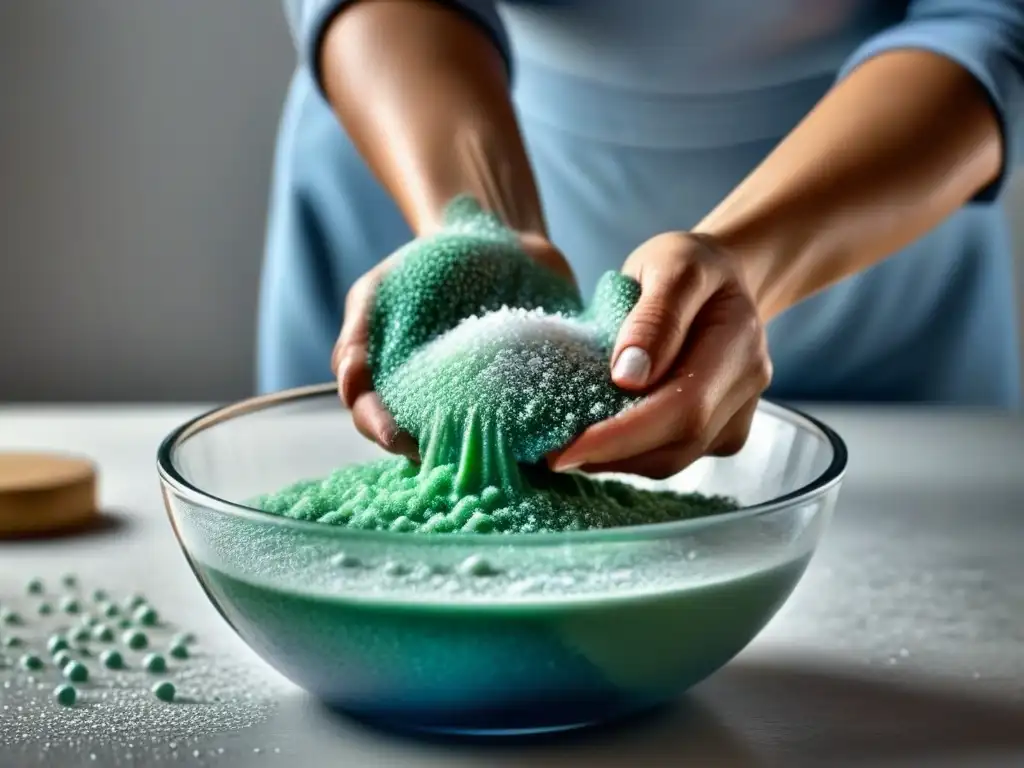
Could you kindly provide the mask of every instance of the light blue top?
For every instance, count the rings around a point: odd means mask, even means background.
[[[516,104],[555,243],[565,251],[587,295],[603,270],[618,269],[631,249],[658,232],[690,228],[729,192],[814,105],[836,79],[867,58],[898,47],[934,50],[961,64],[979,80],[997,109],[1009,152],[1002,178],[935,230],[893,258],[796,306],[772,322],[768,332],[776,376],[768,396],[794,400],[923,401],[1018,407],[1020,388],[1009,235],[1000,195],[1024,134],[1024,3],[1016,0],[590,0],[461,0],[450,2],[484,27],[510,63]],[[345,293],[353,280],[412,236],[393,203],[371,175],[322,99],[313,62],[323,28],[347,0],[286,0],[288,15],[301,55],[281,122],[272,190],[259,331],[259,388],[264,391],[328,380],[330,352],[339,328]]]

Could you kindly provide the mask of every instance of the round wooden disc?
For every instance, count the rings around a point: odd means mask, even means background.
[[[85,525],[97,514],[96,483],[97,472],[93,463],[83,458],[62,454],[0,452],[0,538],[10,538],[33,535],[46,535]]]

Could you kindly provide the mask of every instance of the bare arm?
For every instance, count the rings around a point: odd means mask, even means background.
[[[617,339],[613,379],[623,387],[650,391],[646,401],[620,417],[593,426],[553,462],[560,469],[575,467],[668,476],[705,454],[729,454],[741,448],[748,435],[758,399],[772,379],[763,323],[802,299],[885,258],[927,231],[998,179],[1007,150],[998,114],[978,80],[958,63],[925,50],[894,50],[868,59],[843,79],[778,147],[691,233],[669,233],[645,242],[627,260],[625,270],[642,282],[642,296]]]
[[[324,88],[335,113],[378,178],[390,192],[417,235],[435,228],[444,205],[458,193],[472,193],[516,230],[541,234],[546,231],[539,196],[511,103],[505,64],[499,50],[482,28],[460,12],[430,0],[361,0],[340,11],[324,35],[320,62]]]
[[[445,205],[458,194],[472,194],[520,234],[525,250],[539,262],[570,278],[572,271],[546,238],[546,228],[539,196],[511,102],[505,62],[498,47],[482,26],[460,11],[431,0],[360,0],[341,8],[324,33],[317,67],[325,94],[346,131],[379,180],[393,197],[416,235],[427,234],[438,227]],[[373,389],[368,350],[370,312],[377,284],[392,262],[381,253],[382,262],[353,285],[346,299],[344,322],[331,359],[342,401],[352,409],[355,424],[363,434],[389,450],[415,456],[417,450],[410,437],[401,432]]]
[[[763,317],[769,318],[811,294],[877,262],[923,235],[995,179],[1003,161],[998,119],[978,82],[964,68],[944,57],[924,51],[894,51],[868,60],[841,82],[744,182],[695,228],[735,254]]]

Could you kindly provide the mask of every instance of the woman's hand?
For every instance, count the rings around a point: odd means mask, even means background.
[[[730,455],[739,451],[747,439],[759,397],[770,383],[772,371],[764,329],[756,306],[735,260],[708,237],[686,233],[665,233],[646,242],[629,256],[622,270],[641,283],[641,297],[621,328],[612,357],[612,379],[621,388],[648,393],[647,397],[623,413],[592,426],[549,462],[557,470],[580,468],[589,471],[627,472],[661,479],[674,474],[705,454]]]
[[[396,256],[392,255],[365,274],[353,284],[346,298],[343,324],[332,355],[331,367],[335,375],[341,400],[352,412],[353,420],[360,433],[390,452],[404,455],[414,460],[418,459],[418,447],[410,435],[401,431],[373,388],[368,352],[371,312],[378,284],[387,272],[395,265]],[[562,276],[574,281],[571,269],[562,254],[544,236],[533,233],[524,233],[519,236],[522,247],[531,258]]]

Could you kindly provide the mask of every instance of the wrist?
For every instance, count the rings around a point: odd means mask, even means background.
[[[804,224],[808,220],[808,216],[786,216],[779,213],[766,213],[762,215],[724,215],[714,212],[693,229],[694,236],[711,245],[729,261],[752,297],[762,319],[768,321],[800,300],[801,287],[798,283],[799,265],[811,247],[811,240]]]
[[[546,228],[538,193],[529,164],[524,152],[515,151],[518,144],[491,124],[481,126],[468,123],[457,129],[437,151],[430,153],[426,165],[410,170],[399,187],[400,204],[406,212],[412,228],[417,235],[428,234],[443,225],[444,212],[451,200],[460,195],[469,195],[476,199],[484,209],[493,212],[508,227],[518,232],[546,235]]]

